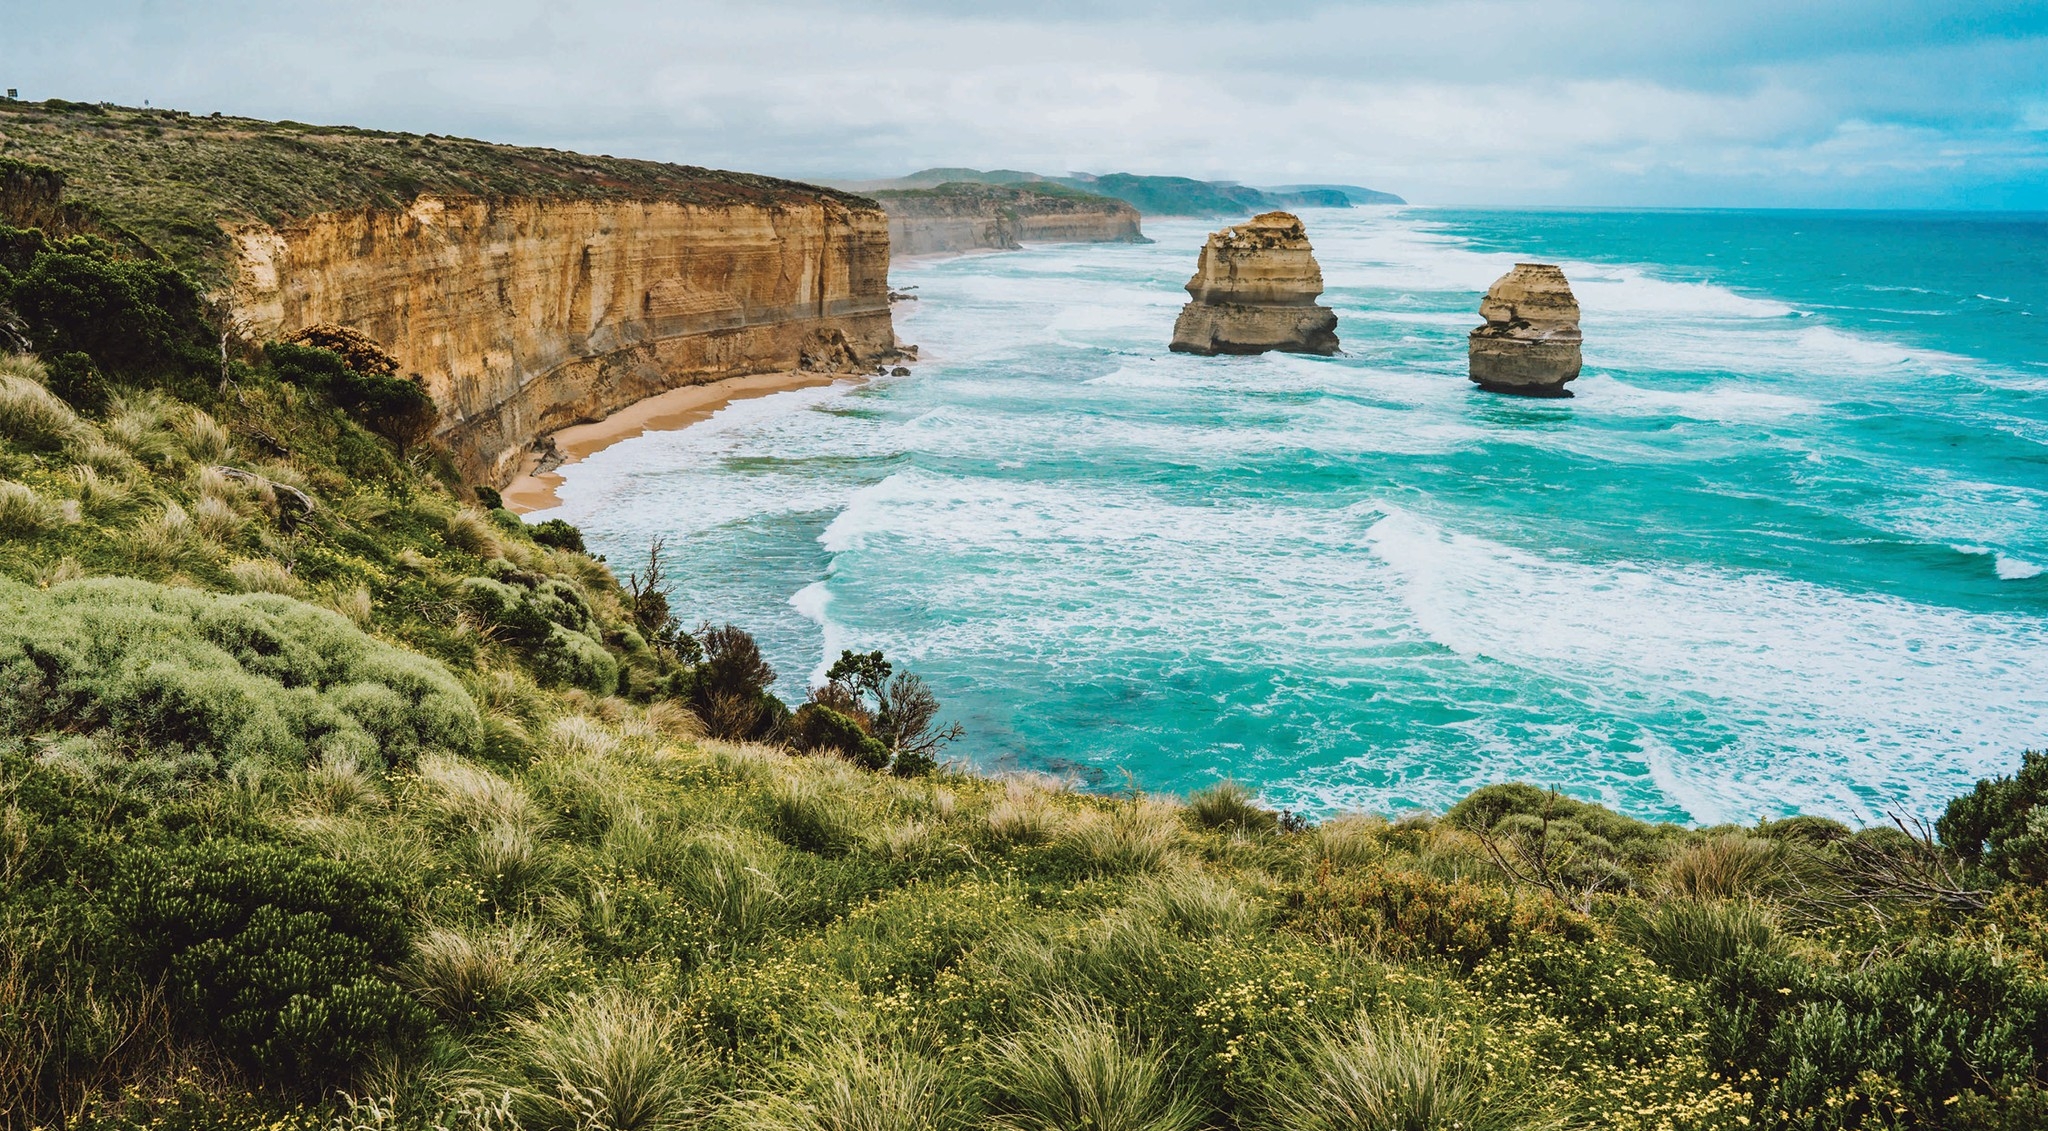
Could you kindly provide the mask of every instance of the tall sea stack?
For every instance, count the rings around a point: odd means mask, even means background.
[[[1273,350],[1326,355],[1339,351],[1335,313],[1315,303],[1323,290],[1323,279],[1301,221],[1290,213],[1274,211],[1211,234],[1201,253],[1196,273],[1185,286],[1192,298],[1179,315],[1170,347],[1173,351],[1200,354],[1257,354]]]
[[[1579,376],[1582,365],[1580,311],[1565,276],[1556,265],[1521,263],[1491,286],[1480,308],[1486,323],[1469,334],[1469,378],[1490,391],[1532,396],[1569,397],[1564,385]]]

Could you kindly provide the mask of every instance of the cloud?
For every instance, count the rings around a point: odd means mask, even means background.
[[[806,176],[877,176],[935,164],[1179,173],[1257,181],[1343,179],[1443,203],[2048,205],[2048,4],[1871,0],[1857,4],[1587,0],[1456,0],[1450,3],[1141,3],[1070,0],[1017,3],[806,0],[571,3],[152,3],[48,5],[35,0],[0,0],[0,81],[34,97],[57,95],[459,134]]]

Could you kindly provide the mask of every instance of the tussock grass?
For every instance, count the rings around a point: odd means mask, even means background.
[[[16,537],[27,537],[59,525],[64,521],[63,513],[56,504],[46,499],[28,485],[0,479],[0,534]]]
[[[1504,1079],[1488,1070],[1480,1040],[1435,1021],[1390,1014],[1361,1014],[1349,1026],[1311,1038],[1290,1055],[1269,1087],[1264,1124],[1278,1131],[1355,1131],[1360,1128],[1426,1131],[1542,1131],[1562,1124],[1536,1102],[1520,1080]]]
[[[467,929],[440,927],[429,930],[415,941],[413,958],[403,971],[408,985],[421,1000],[443,1017],[463,1021],[488,1020],[527,1008],[535,1002],[552,969],[564,960],[563,948],[543,935],[531,922],[516,921],[507,925]]]
[[[1043,789],[1027,782],[1013,780],[1006,783],[1003,796],[988,811],[984,821],[990,837],[997,846],[1022,846],[1043,844],[1051,841],[1065,822],[1051,805]]]
[[[246,593],[272,593],[295,597],[302,596],[304,585],[280,563],[271,558],[257,558],[233,562],[228,567],[229,576],[238,591]]]
[[[770,822],[778,837],[794,847],[827,855],[842,853],[858,840],[858,831],[846,798],[826,788],[815,774],[787,773],[771,786],[766,799]]]
[[[451,548],[485,559],[503,556],[504,544],[493,522],[488,516],[469,508],[454,510],[444,520],[444,537]]]
[[[1185,936],[1197,938],[1246,932],[1262,924],[1270,912],[1237,883],[1223,881],[1197,870],[1172,872],[1145,880],[1130,903],[1134,912],[1166,925]]]
[[[72,468],[72,477],[76,484],[77,499],[82,509],[88,512],[102,512],[121,506],[133,496],[133,488],[123,479],[106,474],[91,463],[79,463]]]
[[[28,450],[58,450],[84,442],[93,432],[63,400],[51,393],[42,383],[39,364],[23,359],[0,356],[0,437]]]
[[[1188,797],[1185,812],[1188,818],[1201,827],[1217,830],[1236,830],[1252,833],[1272,832],[1278,825],[1278,814],[1257,804],[1255,793],[1243,784],[1225,779]]]
[[[1783,848],[1774,841],[1744,833],[1729,833],[1707,839],[1679,850],[1664,868],[1662,881],[1667,890],[1681,897],[1700,900],[1727,900],[1763,894],[1778,887],[1786,877]]]
[[[736,1106],[731,1126],[773,1131],[963,1131],[972,1125],[973,1110],[958,1078],[946,1072],[933,1060],[897,1045],[878,1047],[858,1039],[814,1044],[783,1063],[773,1089]]]
[[[302,802],[313,812],[331,815],[344,815],[358,810],[383,807],[387,799],[379,781],[362,764],[359,758],[349,752],[329,752],[314,766],[308,770],[299,791]]]
[[[1043,1005],[1028,1028],[997,1043],[989,1076],[998,1112],[995,1125],[1025,1131],[1068,1131],[1079,1127],[1101,1131],[1186,1131],[1203,1123],[1203,1107],[1180,1092],[1166,1057],[1145,1047],[1086,1000],[1060,996]]]
[[[1766,952],[1777,943],[1775,918],[1766,907],[1746,900],[1714,901],[1675,899],[1662,902],[1646,912],[1639,910],[1621,917],[1618,924],[1624,937],[1673,976],[1685,980],[1704,980],[1747,951]]]
[[[442,816],[477,834],[501,825],[538,832],[551,821],[522,786],[476,764],[446,755],[430,754],[420,758],[417,768],[418,779],[425,788],[427,803]]]
[[[179,416],[174,425],[174,429],[187,458],[195,463],[216,464],[227,461],[234,453],[229,431],[207,412],[194,408]]]
[[[341,614],[359,628],[369,628],[374,620],[374,603],[367,587],[357,586],[330,594],[324,601],[325,606]]]
[[[175,502],[166,502],[156,513],[141,520],[132,530],[129,543],[131,551],[139,561],[160,566],[175,565],[195,553],[197,531],[186,509]]]
[[[574,1000],[513,1023],[511,1052],[519,1124],[530,1131],[666,1131],[687,1126],[706,1075],[671,1013],[644,997],[616,987]]]
[[[1071,822],[1059,837],[1061,843],[1097,873],[1112,874],[1153,871],[1165,865],[1179,839],[1180,806],[1150,799],[1116,807],[1108,812],[1087,811]]]

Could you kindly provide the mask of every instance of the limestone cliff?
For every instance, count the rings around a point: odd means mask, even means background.
[[[1579,325],[1580,309],[1561,270],[1552,264],[1519,263],[1490,288],[1479,309],[1486,323],[1469,334],[1469,379],[1492,391],[1539,396],[1570,396],[1564,385],[1579,376],[1582,365],[1582,337]]]
[[[131,108],[0,101],[0,137],[9,155],[62,171],[54,180],[0,167],[0,206],[47,225],[58,214],[53,185],[94,229],[171,258],[214,292],[239,335],[254,344],[323,323],[367,333],[423,380],[441,408],[441,438],[472,482],[503,482],[536,437],[677,386],[779,369],[865,370],[895,352],[887,300],[888,220],[869,198],[742,173],[449,138]]]
[[[1201,252],[1196,273],[1185,286],[1191,297],[1178,318],[1170,348],[1175,351],[1202,354],[1255,354],[1273,350],[1330,355],[1339,349],[1335,313],[1315,303],[1323,290],[1323,279],[1300,219],[1286,212],[1269,212],[1211,235]]]
[[[233,232],[238,255],[230,303],[245,334],[266,341],[321,322],[353,327],[386,346],[406,371],[421,374],[443,413],[442,437],[464,474],[486,483],[507,480],[533,438],[674,387],[742,374],[803,367],[854,371],[890,353],[894,344],[887,299],[888,240],[883,213],[825,197],[727,205],[571,200],[484,201],[420,197],[404,210],[357,209],[277,225],[251,224]]]
[[[874,192],[873,196],[888,213],[891,253],[898,257],[959,252],[982,249],[1013,249],[1035,242],[1144,242],[1137,210],[1124,202],[1052,186],[949,183],[930,189]]]

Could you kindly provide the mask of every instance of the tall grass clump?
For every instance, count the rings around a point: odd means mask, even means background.
[[[562,949],[539,933],[531,923],[517,922],[506,925],[472,929],[437,926],[415,939],[413,959],[400,970],[410,990],[439,1015],[460,1022],[490,1020],[530,1006],[536,999],[549,973],[562,962]]]
[[[1198,871],[1177,871],[1145,881],[1132,902],[1132,909],[1164,924],[1184,935],[1196,938],[1239,933],[1258,925],[1265,917],[1266,909],[1236,885]]]
[[[1070,824],[1060,841],[1089,870],[1103,875],[1156,870],[1165,864],[1178,840],[1180,825],[1178,807],[1149,799],[1118,806],[1107,812],[1089,812]]]
[[[846,797],[822,787],[816,780],[806,774],[784,774],[772,785],[767,798],[770,820],[777,836],[791,846],[826,855],[840,854],[857,841],[857,830]]]
[[[1258,833],[1272,832],[1278,825],[1278,814],[1256,804],[1256,794],[1243,784],[1230,780],[1224,780],[1189,796],[1185,812],[1192,821],[1203,828]]]
[[[1774,917],[1766,907],[1750,901],[1704,901],[1693,899],[1675,899],[1662,902],[1650,910],[1620,917],[1618,924],[1623,936],[1672,976],[1691,981],[1706,980],[1746,951],[1763,952],[1772,948],[1777,938]]]
[[[1024,1131],[1187,1131],[1203,1122],[1203,1108],[1179,1090],[1168,1060],[1159,1051],[1148,1049],[1086,1001],[1058,997],[1047,1004],[1028,1027],[996,1044],[989,1079],[997,1126]]]
[[[1044,844],[1051,840],[1062,823],[1042,790],[1023,782],[1011,781],[1006,784],[1004,794],[988,811],[985,822],[990,837],[997,846],[1024,846]]]
[[[880,1047],[851,1038],[835,1041],[814,1041],[782,1064],[774,1087],[736,1105],[729,1125],[764,1131],[964,1131],[978,1125],[960,1080],[931,1059],[896,1045]]]
[[[610,988],[514,1022],[510,1052],[519,1124],[530,1131],[665,1131],[690,1125],[703,1082],[703,1071],[673,1016],[652,1001],[624,989]]]
[[[1350,1025],[1312,1037],[1287,1055],[1267,1084],[1263,1125],[1278,1131],[1542,1131],[1562,1125],[1532,1097],[1527,1081],[1499,1076],[1488,1064],[1478,1038],[1455,1033],[1442,1022],[1392,1014],[1360,1014]]]
[[[0,534],[18,538],[29,536],[58,525],[64,520],[58,507],[46,500],[28,485],[0,479]]]
[[[40,380],[41,366],[30,358],[0,358],[0,436],[27,450],[57,450],[86,440],[91,434],[91,428],[81,421],[69,405],[49,391]]]
[[[1730,833],[1710,837],[1678,851],[1663,869],[1663,886],[1675,895],[1698,900],[1729,900],[1768,894],[1786,878],[1783,849],[1771,840],[1743,833]]]

